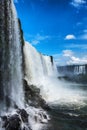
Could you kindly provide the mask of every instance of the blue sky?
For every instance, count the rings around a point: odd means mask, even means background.
[[[31,43],[36,49],[44,54],[49,55],[53,55],[55,59],[55,60],[59,65],[70,64],[80,64],[87,63],[87,0],[14,0],[17,9],[18,15],[21,21],[23,32],[24,30],[24,36],[25,40]]]

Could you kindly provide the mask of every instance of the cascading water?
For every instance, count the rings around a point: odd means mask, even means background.
[[[43,55],[38,52],[37,51],[34,47],[27,42],[26,42],[24,46],[25,63],[25,79],[27,80],[28,84],[32,84],[40,88],[40,91],[42,96],[47,102],[52,104],[54,103],[59,104],[63,104],[67,105],[72,104],[70,105],[74,104],[77,105],[77,106],[82,104],[83,105],[85,104],[83,100],[85,99],[85,97],[86,93],[85,93],[79,89],[73,89],[72,84],[64,82],[59,81],[57,77],[58,76],[56,67],[54,66],[55,62],[52,63],[51,61],[51,57]]]
[[[2,121],[1,119],[4,114],[6,114],[8,119],[12,116],[13,117],[16,113],[21,122],[21,130],[25,129],[28,130],[31,128],[33,130],[38,130],[42,129],[43,124],[40,124],[46,122],[46,124],[48,119],[49,121],[49,118],[44,110],[40,108],[40,109],[29,106],[28,104],[26,108],[25,109],[24,100],[23,80],[22,67],[22,60],[21,47],[20,32],[18,24],[17,16],[14,5],[12,0],[0,0],[0,14],[1,12],[0,21],[0,53],[1,57],[0,62],[0,130],[3,130],[2,125]],[[64,103],[74,104],[75,102],[76,106],[79,103],[84,105],[83,101],[85,97],[83,92],[79,90],[69,88],[69,86],[65,87],[63,86],[66,86],[65,83],[61,83],[57,78],[57,72],[55,64],[51,57],[47,56],[45,56],[37,52],[35,48],[30,45],[29,43],[25,43],[24,48],[25,68],[25,78],[29,85],[33,84],[39,88],[40,88],[41,94],[43,98],[48,102],[46,103],[55,103],[59,104]],[[24,108],[29,114],[27,125],[24,123],[22,118],[21,118],[19,113],[14,108],[15,104],[19,108]],[[10,108],[12,109],[10,115],[9,112]],[[22,111],[24,112],[24,110],[19,109],[19,112]]]
[[[30,82],[28,83],[31,84],[39,84],[42,77],[43,78],[46,76],[52,76],[53,78],[54,72],[54,68],[52,67],[51,58],[49,56],[45,56],[40,53],[36,52],[38,51],[28,43],[26,42],[25,46],[24,47],[25,62],[26,71],[25,75],[25,79]]]
[[[0,36],[0,42],[1,46],[0,51],[2,57],[1,60],[1,64],[0,69],[1,73],[1,77],[0,77],[2,81],[1,84],[1,91],[2,93],[0,94],[1,98],[0,104],[2,104],[2,105],[0,105],[3,109],[10,107],[14,105],[15,102],[17,106],[23,107],[24,105],[23,85],[22,78],[23,80],[22,69],[22,61],[21,46],[20,37],[20,33],[18,25],[18,21],[16,11],[12,0],[0,0],[0,14],[1,12],[0,21],[0,31],[1,29]],[[3,107],[2,106],[3,104]]]
[[[43,118],[45,117],[42,115],[46,115],[46,113],[45,111],[41,109],[37,109],[33,107],[30,107],[28,104],[26,108],[25,107],[25,97],[23,87],[23,81],[22,62],[22,47],[20,31],[17,16],[16,11],[14,5],[13,0],[0,0],[0,15],[1,13],[0,20],[0,53],[1,57],[0,62],[0,130],[2,130],[5,128],[2,128],[2,121],[5,114],[6,116],[6,118],[4,119],[9,120],[6,122],[7,124],[8,125],[3,127],[9,127],[5,129],[13,130],[13,126],[15,130],[17,126],[16,125],[14,122],[18,119],[19,123],[21,120],[20,129],[22,130],[27,129],[25,130],[30,130],[30,126],[32,129],[33,130],[38,130],[42,128],[41,125],[40,121],[44,122],[48,120]],[[18,111],[23,112],[21,111],[25,112],[24,117],[26,114],[26,112],[30,114],[29,115],[27,125],[23,121],[20,114],[19,115]],[[10,126],[11,124],[10,125],[11,121],[14,125]],[[36,122],[35,118],[36,116],[37,120]],[[16,106],[16,110],[15,108]]]
[[[80,66],[75,66],[74,69],[74,74],[78,74],[76,75],[82,74],[86,74],[86,70],[85,65],[78,65]]]

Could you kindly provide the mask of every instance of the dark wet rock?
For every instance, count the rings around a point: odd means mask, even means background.
[[[7,116],[5,116],[2,118],[3,122],[4,122],[2,127],[6,129],[4,130],[20,130],[21,126],[21,121],[18,115],[16,114],[13,115],[5,117]]]
[[[53,66],[53,56],[50,56],[51,62]]]
[[[45,114],[43,115],[44,119],[47,119],[47,115]]]
[[[16,112],[16,114],[10,114],[6,116],[3,116],[1,117],[2,121],[2,128],[5,128],[5,130],[31,130],[30,125],[29,127],[28,116],[29,116],[27,112],[25,111],[27,110],[22,109],[18,109]],[[22,127],[21,128],[22,124],[22,123],[26,124]]]
[[[48,118],[46,114],[44,113],[39,113],[39,114],[34,116],[35,122],[39,122],[39,123],[43,124],[47,123]],[[38,117],[39,117],[39,118],[38,119]]]
[[[50,110],[50,108],[46,102],[42,97],[40,94],[40,89],[33,85],[28,85],[27,81],[25,79],[24,82],[25,96],[26,102],[30,104],[29,105],[36,107],[42,107],[43,109]]]
[[[18,111],[18,115],[19,113],[21,117],[23,122],[28,122],[28,118],[29,114],[23,109],[19,109]]]
[[[23,50],[24,43],[25,41],[24,42],[23,32],[20,19],[18,18],[19,29],[20,37],[21,46],[22,58],[22,67],[23,77],[24,75],[25,71],[24,73],[25,67],[25,63]]]
[[[8,120],[7,116],[2,116],[1,118],[3,122],[2,125],[2,127],[6,127],[8,124]]]
[[[47,119],[47,115],[45,113],[41,114],[40,112],[39,116],[42,118]]]

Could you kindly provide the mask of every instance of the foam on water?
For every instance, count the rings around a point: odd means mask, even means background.
[[[33,107],[29,107],[25,109],[28,111],[26,112],[30,113],[29,119],[29,123],[31,127],[32,130],[41,130],[42,128],[48,126],[46,125],[48,121],[49,119],[50,121],[50,119],[46,112],[44,111],[40,108],[38,109]],[[47,119],[44,118],[44,115],[48,116],[47,117]]]
[[[43,126],[44,128],[48,126],[47,125],[48,120],[50,120],[49,116],[47,114],[43,109],[39,108],[35,108],[31,106],[26,106],[25,110],[26,110],[29,115],[28,120],[28,124],[23,122],[20,115],[19,116],[21,120],[21,130],[25,130],[24,129],[25,126],[26,130],[29,130],[30,127],[32,130],[42,130]],[[4,116],[11,116],[17,114],[18,116],[17,110],[11,108],[9,111],[10,112],[4,112],[3,111],[2,116],[6,115]],[[0,130],[4,130],[4,128],[2,128],[2,123],[3,125],[1,118],[0,119]],[[43,117],[46,116],[46,118]]]

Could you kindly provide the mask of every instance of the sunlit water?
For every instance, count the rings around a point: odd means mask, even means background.
[[[48,112],[51,118],[51,119],[48,123],[48,128],[44,128],[43,130],[82,130],[86,130],[86,121],[87,99],[87,85],[71,83],[64,81],[59,80],[57,77],[58,76],[56,71],[55,62],[53,66],[52,64],[49,56],[41,55],[43,54],[38,53],[38,51],[28,43],[25,43],[24,49],[25,59],[26,72],[25,79],[27,80],[28,84],[32,84],[40,88],[40,93],[41,95],[49,105],[52,109],[52,110]],[[28,51],[29,50],[31,51]]]
[[[65,100],[63,101],[62,99],[63,102],[60,101],[60,104],[59,101],[57,105],[57,103],[55,104],[50,104],[50,105],[52,109],[49,113],[51,117],[51,121],[50,119],[49,124],[47,130],[87,130],[87,85],[77,84],[73,84],[72,82],[71,87],[72,89],[77,91],[77,92],[80,92],[81,91],[81,93],[79,93],[79,96],[81,97],[77,98],[76,96],[76,100],[75,102],[72,96],[72,102],[69,103],[69,102],[68,98],[65,104],[64,102]],[[78,91],[76,90],[80,90]],[[82,95],[80,94],[82,93]]]

